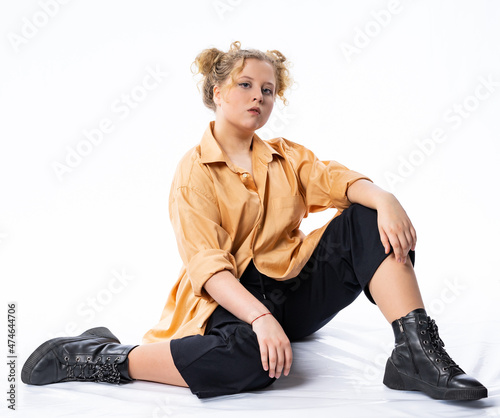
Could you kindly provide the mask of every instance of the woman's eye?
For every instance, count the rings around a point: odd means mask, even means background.
[[[264,88],[263,90],[264,94],[268,95],[272,95],[273,93],[272,89],[268,88]],[[238,85],[244,87],[242,88],[246,88],[250,86],[250,83],[246,82],[241,82],[243,83],[239,83]]]

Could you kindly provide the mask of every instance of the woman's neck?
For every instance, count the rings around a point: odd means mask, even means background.
[[[213,134],[216,140],[220,143],[227,155],[243,155],[251,153],[252,145],[253,132],[241,132],[229,124],[218,120],[216,120],[213,130]]]

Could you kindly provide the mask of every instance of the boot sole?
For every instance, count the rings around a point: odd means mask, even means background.
[[[95,327],[84,332],[80,335],[75,337],[60,337],[49,340],[39,346],[27,359],[22,369],[21,376],[21,381],[26,384],[40,385],[31,381],[31,375],[33,370],[43,357],[54,348],[62,343],[67,343],[81,340],[84,337],[102,337],[112,339],[119,343],[121,343],[116,336],[108,329],[104,327]],[[46,382],[41,385],[47,384]]]
[[[420,391],[425,393],[434,399],[445,400],[476,400],[487,397],[487,388],[463,389],[455,389],[441,388],[403,374],[399,372],[389,357],[387,362],[383,382],[386,386],[392,389],[399,390]]]

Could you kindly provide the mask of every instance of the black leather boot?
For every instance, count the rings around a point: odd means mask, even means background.
[[[21,375],[22,381],[27,384],[40,385],[70,381],[86,381],[116,383],[127,383],[133,381],[128,372],[128,353],[138,345],[121,345],[119,340],[106,328],[98,327],[86,331],[79,336],[54,338],[44,343],[34,351],[24,364]]]
[[[383,383],[390,388],[398,390],[408,390],[421,391],[435,399],[448,400],[476,400],[487,396],[487,389],[480,382],[469,376],[453,361],[444,348],[444,344],[438,333],[438,328],[434,320],[429,317],[424,309],[416,309],[400,319],[395,320],[392,324],[396,340],[396,344],[391,356],[387,361]]]

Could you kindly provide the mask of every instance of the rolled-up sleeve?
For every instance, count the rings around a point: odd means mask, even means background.
[[[291,159],[301,186],[308,212],[318,212],[332,207],[342,210],[350,206],[351,204],[347,197],[347,190],[353,183],[361,179],[372,180],[366,176],[358,172],[349,169],[336,161],[332,160],[322,161],[312,151],[301,145],[288,141],[289,147],[289,155]]]
[[[207,192],[193,187],[183,186],[172,190],[169,202],[170,217],[174,230],[180,255],[186,268],[187,273],[192,285],[193,291],[196,296],[211,299],[203,287],[206,281],[214,274],[223,270],[230,270],[235,276],[237,269],[235,259],[231,253],[232,241],[230,236],[221,226],[220,211],[214,198]]]

